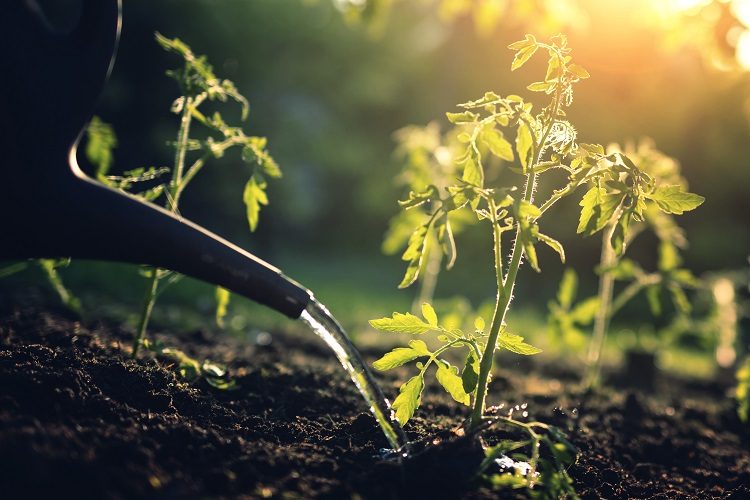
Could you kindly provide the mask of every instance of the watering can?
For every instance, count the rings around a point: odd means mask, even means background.
[[[126,193],[109,188],[86,176],[77,164],[76,153],[78,143],[113,64],[121,28],[121,0],[83,0],[78,25],[68,34],[56,34],[49,29],[36,0],[9,0],[0,7],[0,38],[4,52],[0,77],[0,145],[4,154],[0,167],[0,260],[61,257],[126,262],[168,269],[221,286],[297,320],[312,299],[311,292],[283,275],[280,270],[190,221]]]

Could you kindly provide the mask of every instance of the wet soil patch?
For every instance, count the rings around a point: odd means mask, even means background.
[[[452,434],[468,412],[429,385],[422,406],[406,430],[424,451],[418,459],[403,466],[380,459],[386,442],[355,390],[324,345],[313,337],[277,333],[269,345],[260,346],[205,332],[162,339],[192,355],[229,364],[240,389],[220,392],[202,381],[192,385],[181,382],[168,361],[150,359],[129,361],[126,348],[133,334],[112,324],[83,324],[63,311],[37,305],[19,306],[6,301],[0,305],[0,488],[3,498],[182,498],[186,497],[385,498],[497,498],[498,494],[472,480],[471,467],[482,458],[475,445]],[[563,366],[523,364],[509,370],[499,370],[492,383],[490,401],[511,406],[527,401],[532,418],[561,426],[581,452],[570,473],[582,498],[750,498],[750,433],[737,419],[725,385],[662,378],[648,395],[623,385],[587,394],[574,391],[575,372]],[[394,394],[398,374],[383,378],[386,392]],[[482,437],[490,442],[503,434],[503,429],[491,429]],[[374,350],[363,353],[370,362],[378,354]],[[523,491],[504,492],[504,496],[525,496]]]

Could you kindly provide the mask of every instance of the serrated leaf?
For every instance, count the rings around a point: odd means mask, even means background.
[[[631,212],[628,210],[621,214],[617,220],[610,240],[610,243],[617,257],[621,256],[625,251],[627,233],[631,217]]]
[[[447,362],[443,360],[438,360],[436,378],[440,384],[451,396],[455,401],[468,406],[470,405],[470,396],[464,389],[462,379],[458,374],[457,368],[452,366]]]
[[[433,327],[437,328],[438,324],[438,320],[437,315],[433,307],[428,302],[424,302],[421,307],[422,314],[425,319]]]
[[[572,64],[567,67],[568,71],[572,73],[581,79],[586,79],[590,77],[589,72],[584,68],[576,64]]]
[[[420,340],[413,340],[409,342],[409,347],[402,347],[396,348],[386,354],[374,362],[372,366],[379,371],[386,371],[402,365],[420,357],[432,355],[426,344]]]
[[[699,206],[705,201],[705,197],[684,191],[682,187],[678,185],[668,185],[666,186],[660,186],[655,189],[653,193],[644,193],[645,197],[654,201],[660,209],[666,213],[680,215],[687,211],[693,210]]]
[[[532,57],[537,50],[538,46],[535,44],[531,45],[527,45],[516,52],[515,56],[511,65],[511,70],[514,71],[522,66]]]
[[[501,132],[493,128],[484,128],[480,137],[482,141],[494,155],[506,161],[510,162],[514,160],[514,155],[512,146],[508,140],[504,136]]]
[[[446,116],[451,123],[456,124],[469,124],[474,123],[478,120],[479,116],[475,113],[470,111],[465,111],[457,113],[451,112],[447,112]]]
[[[471,155],[463,162],[463,169],[462,180],[469,184],[479,187],[483,187],[484,173],[482,168],[474,157]]]
[[[369,324],[374,328],[381,331],[396,333],[417,334],[423,334],[436,328],[425,322],[416,316],[410,313],[393,313],[391,318],[386,317],[378,319],[370,320]]]
[[[557,83],[553,81],[542,81],[538,82],[535,82],[527,86],[528,90],[536,92],[540,92],[551,93],[556,87]]]
[[[608,194],[604,188],[594,186],[586,193],[579,204],[582,208],[577,229],[577,233],[582,233],[587,236],[594,234],[604,228],[610,221],[623,199],[625,195],[621,193]]]
[[[530,34],[526,34],[524,40],[517,41],[512,43],[508,45],[508,48],[512,50],[520,50],[532,46],[536,45],[537,42],[535,37]]]
[[[471,394],[477,386],[480,367],[480,363],[473,351],[470,351],[465,362],[461,375],[462,386],[464,391],[468,394]]]
[[[398,287],[405,288],[412,284],[418,277],[424,255],[426,248],[426,238],[428,230],[428,225],[422,225],[415,230],[410,237],[408,243],[407,248],[403,254],[401,259],[409,262],[404,276]]]
[[[553,238],[547,235],[541,233],[537,233],[537,238],[546,244],[555,251],[557,252],[560,257],[562,263],[565,263],[565,252],[563,247],[561,243]]]
[[[399,394],[393,402],[392,407],[395,412],[397,421],[403,426],[410,420],[421,403],[421,394],[424,388],[424,380],[421,374],[413,377],[401,386]]]
[[[268,205],[268,199],[265,191],[266,187],[266,182],[253,174],[246,184],[243,195],[243,201],[246,207],[246,214],[251,232],[256,230],[258,224],[261,205]]]
[[[215,291],[215,296],[216,304],[215,319],[216,323],[219,327],[224,328],[224,318],[226,317],[228,306],[230,299],[230,293],[226,288],[216,286]]]
[[[498,337],[497,343],[498,347],[502,348],[521,355],[533,355],[542,352],[542,350],[529,344],[524,342],[524,338],[518,335],[502,331]]]
[[[398,202],[400,206],[406,210],[419,206],[438,196],[437,189],[434,185],[430,185],[425,190],[420,192],[410,191],[409,196],[407,200],[399,200]]]
[[[532,162],[531,155],[533,140],[531,132],[526,123],[524,122],[519,124],[515,141],[516,149],[520,163],[521,163],[523,173],[525,173]]]

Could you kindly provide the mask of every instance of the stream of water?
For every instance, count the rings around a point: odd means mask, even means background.
[[[408,444],[408,440],[403,430],[395,418],[389,402],[384,396],[367,366],[363,361],[358,351],[352,343],[344,330],[326,308],[321,304],[313,299],[299,318],[310,327],[335,353],[340,363],[348,373],[368,405],[388,441],[393,449],[401,453],[406,453]]]

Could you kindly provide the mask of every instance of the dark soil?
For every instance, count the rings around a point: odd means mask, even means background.
[[[47,307],[0,304],[0,498],[281,497],[441,498],[445,497],[496,498],[499,494],[478,483],[465,481],[482,453],[451,432],[468,412],[429,386],[421,408],[407,430],[425,452],[402,466],[378,458],[386,443],[349,380],[317,338],[278,334],[268,346],[258,346],[199,331],[185,339],[163,339],[193,355],[229,364],[240,389],[220,392],[202,381],[192,385],[181,383],[168,362],[150,359],[133,362],[126,355],[132,333],[101,323],[83,325],[67,313]],[[750,498],[750,432],[739,423],[724,386],[671,379],[658,381],[653,392],[646,395],[624,387],[584,395],[571,390],[575,374],[559,367],[523,365],[509,371],[498,370],[489,400],[512,405],[528,401],[531,418],[561,426],[581,452],[570,472],[578,492],[583,498]],[[386,380],[386,392],[394,394],[396,377]],[[491,429],[484,438],[491,440],[504,431]],[[377,352],[365,352],[365,357],[372,360]],[[507,496],[525,496],[517,490]]]

